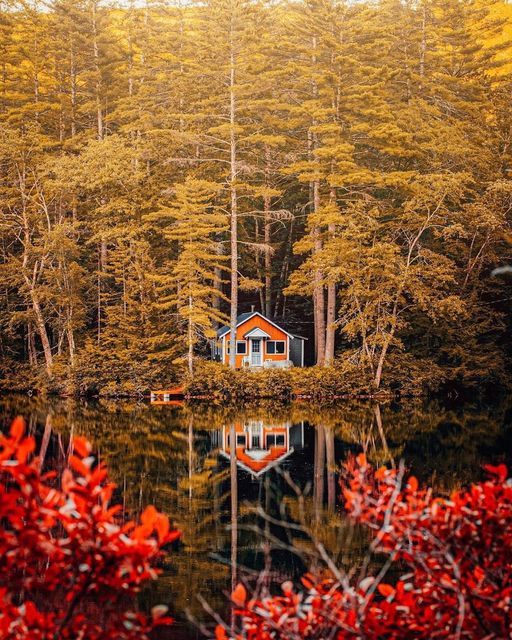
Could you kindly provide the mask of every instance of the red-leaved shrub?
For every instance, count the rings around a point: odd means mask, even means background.
[[[179,532],[170,528],[168,519],[153,507],[148,507],[141,516],[140,523],[120,523],[118,517],[120,507],[109,505],[115,485],[108,482],[106,469],[102,464],[95,465],[89,444],[84,438],[75,438],[68,468],[58,478],[56,473],[40,474],[38,459],[34,456],[35,442],[32,437],[25,437],[23,420],[17,418],[12,425],[9,436],[0,435],[0,637],[4,640],[64,640],[144,640],[156,625],[169,623],[165,607],[155,607],[150,618],[130,609],[141,584],[156,577],[158,571],[154,567],[162,546],[177,539]]]
[[[342,485],[346,508],[351,517],[372,531],[371,552],[384,554],[382,569],[374,575],[361,574],[351,577],[335,568],[332,579],[317,582],[309,575],[303,579],[305,590],[295,592],[291,583],[283,584],[283,595],[249,599],[242,584],[232,594],[240,629],[219,625],[216,631],[216,639],[241,638],[252,640],[376,638],[397,639],[501,639],[512,637],[512,481],[508,479],[505,465],[485,467],[491,478],[465,490],[455,491],[449,499],[434,497],[431,490],[420,488],[415,477],[404,478],[404,470],[382,468],[376,471],[368,464],[364,454],[346,464]]]

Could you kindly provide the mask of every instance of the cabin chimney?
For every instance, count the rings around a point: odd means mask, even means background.
[[[253,313],[255,309],[255,305],[253,303],[251,306],[251,313]]]

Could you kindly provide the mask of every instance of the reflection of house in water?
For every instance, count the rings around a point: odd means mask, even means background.
[[[255,477],[259,477],[272,468],[277,466],[295,451],[304,448],[304,423],[292,424],[288,422],[278,424],[268,425],[261,420],[243,422],[234,424],[236,442],[235,453],[238,466]],[[221,454],[229,460],[231,452],[230,434],[231,426],[224,426],[217,434],[217,442]]]

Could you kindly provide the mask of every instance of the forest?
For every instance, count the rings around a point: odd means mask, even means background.
[[[4,388],[32,388],[83,394],[109,388],[139,391],[177,379],[190,363],[208,355],[208,343],[219,325],[234,324],[237,314],[254,307],[270,317],[283,319],[308,339],[308,364],[369,380],[376,390],[408,378],[420,380],[431,390],[443,385],[478,389],[504,386],[510,369],[511,284],[506,265],[512,262],[512,7],[501,0],[203,0],[199,2],[152,0],[115,4],[100,0],[0,0],[0,385]]]

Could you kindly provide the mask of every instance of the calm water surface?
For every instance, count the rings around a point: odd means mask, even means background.
[[[239,579],[255,577],[265,568],[269,584],[296,577],[319,564],[312,538],[322,543],[337,563],[355,564],[366,546],[362,533],[353,530],[339,512],[338,467],[350,452],[366,451],[369,459],[378,464],[403,458],[411,471],[443,493],[481,477],[482,463],[512,462],[512,401],[484,404],[425,402],[380,405],[364,402],[347,402],[324,408],[304,402],[282,407],[273,403],[235,408],[200,405],[174,406],[121,401],[86,401],[0,396],[0,419],[4,429],[17,414],[25,416],[30,430],[45,446],[48,465],[64,461],[70,434],[82,433],[92,441],[97,455],[107,461],[127,518],[137,514],[150,502],[169,515],[183,532],[183,543],[165,562],[163,575],[155,586],[142,595],[143,606],[167,602],[178,622],[169,637],[195,639],[203,636],[183,612],[201,622],[211,621],[198,595],[213,609],[228,616],[226,594]]]

